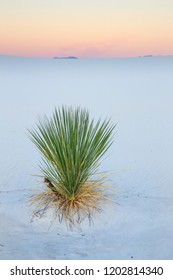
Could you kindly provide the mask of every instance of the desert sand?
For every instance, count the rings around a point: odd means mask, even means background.
[[[64,60],[23,58],[4,56],[0,56],[0,156],[0,259],[81,259],[173,259],[173,244],[172,240],[173,224],[173,156],[173,113],[172,109],[173,99],[173,57],[147,57],[119,59],[92,59]],[[57,221],[51,226],[51,217],[49,213],[41,218],[37,217],[32,218],[32,209],[27,203],[28,198],[33,194],[36,189],[42,188],[42,184],[34,174],[40,174],[38,166],[41,160],[41,156],[29,139],[27,130],[34,126],[38,116],[44,114],[51,115],[54,108],[62,105],[86,107],[95,119],[109,117],[117,124],[114,142],[102,164],[101,169],[111,171],[111,184],[115,192],[113,199],[116,203],[108,207],[103,207],[103,212],[95,218],[93,225],[89,225],[86,221],[77,228],[70,230],[64,224]]]

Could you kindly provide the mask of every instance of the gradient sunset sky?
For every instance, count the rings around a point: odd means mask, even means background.
[[[0,0],[0,54],[38,57],[69,56],[71,55],[81,57],[128,57],[152,54],[153,55],[173,55],[173,0]]]

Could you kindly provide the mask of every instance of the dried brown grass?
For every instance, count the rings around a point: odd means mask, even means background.
[[[67,225],[71,227],[81,223],[84,219],[88,219],[90,224],[92,222],[95,214],[101,212],[103,207],[110,202],[109,196],[105,192],[107,188],[106,187],[101,180],[92,180],[94,181],[89,181],[84,184],[76,195],[70,199],[56,191],[51,190],[53,189],[48,188],[38,193],[33,195],[29,201],[34,207],[34,215],[38,216],[39,215],[40,217],[50,210],[53,214],[53,219],[52,224],[57,218],[60,222],[65,221]]]

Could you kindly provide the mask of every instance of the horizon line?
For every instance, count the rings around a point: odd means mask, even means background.
[[[163,55],[155,54],[157,55],[152,54],[148,54],[132,56],[120,56],[104,57],[105,56],[99,57],[80,57],[72,55],[66,56],[36,56],[24,55],[6,54],[0,54],[0,56],[6,56],[22,58],[27,58],[44,59],[77,59],[107,59],[130,58],[139,58],[156,57],[166,57],[173,56],[173,54],[161,54]]]

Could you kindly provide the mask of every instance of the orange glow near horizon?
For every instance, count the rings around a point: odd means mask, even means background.
[[[167,0],[163,1],[155,0],[150,1],[146,0],[132,0],[130,7],[127,0],[122,0],[122,4],[115,4],[116,1],[110,0],[109,5],[107,1],[89,0],[89,4],[78,0],[74,0],[73,5],[70,1],[64,0],[64,2],[51,0],[44,3],[43,7],[38,5],[44,2],[38,0],[36,8],[33,0],[29,4],[24,0],[22,6],[15,6],[13,2],[21,2],[16,0],[7,0],[7,4],[1,7],[0,16],[0,25],[4,27],[0,32],[0,54],[16,55],[38,57],[68,56],[72,55],[80,57],[121,57],[136,56],[148,54],[157,55],[173,55],[173,37],[170,35],[173,34],[173,21],[171,7],[173,12],[173,5],[171,1]],[[156,6],[150,4],[151,2],[156,4]]]

